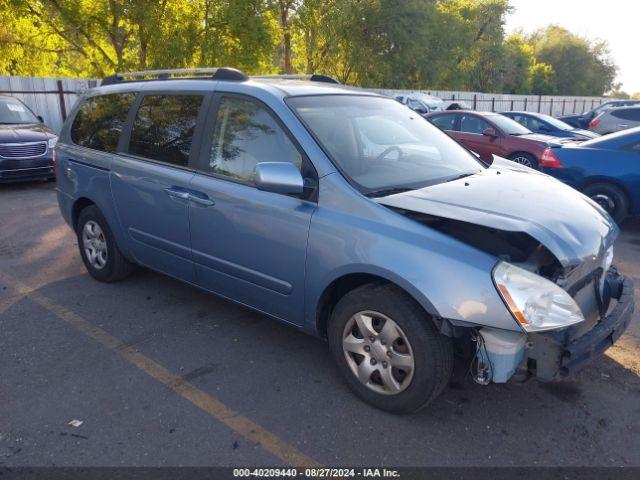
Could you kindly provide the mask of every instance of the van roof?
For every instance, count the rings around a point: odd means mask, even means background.
[[[213,90],[218,91],[250,93],[250,91],[261,90],[281,98],[292,96],[299,96],[356,93],[360,95],[380,96],[381,95],[353,87],[327,83],[296,80],[264,79],[250,79],[242,82],[228,81],[218,81],[193,79],[166,80],[131,82],[97,87],[86,93],[91,96],[109,93],[139,91],[202,91]]]
[[[235,68],[210,68],[148,71],[117,74],[104,78],[101,85],[88,94],[103,94],[109,92],[142,91],[203,91],[210,90],[234,92],[248,92],[256,89],[266,91],[280,97],[325,94],[343,94],[356,91],[360,94],[378,95],[352,87],[342,85],[333,78],[323,75],[261,75],[250,77]]]

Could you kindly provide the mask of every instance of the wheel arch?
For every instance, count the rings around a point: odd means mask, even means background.
[[[327,325],[333,309],[337,303],[344,295],[353,290],[364,285],[377,283],[382,284],[389,284],[393,285],[402,291],[418,304],[425,312],[435,318],[439,318],[438,313],[433,304],[420,292],[408,282],[402,279],[384,272],[351,272],[344,273],[336,277],[325,286],[318,298],[315,309],[315,329],[317,334],[322,338],[326,338],[327,334]]]
[[[94,201],[86,197],[81,197],[76,199],[72,207],[71,218],[73,230],[77,231],[78,221],[81,211],[88,207],[92,205],[96,205]]]

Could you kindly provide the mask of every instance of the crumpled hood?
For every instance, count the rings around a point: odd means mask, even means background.
[[[501,158],[495,157],[494,164],[482,172],[462,179],[376,199],[382,205],[475,224],[506,231],[524,232],[543,244],[558,260],[565,267],[575,266],[585,261],[594,259],[612,245],[619,232],[615,222],[597,204],[570,187],[551,177]]]

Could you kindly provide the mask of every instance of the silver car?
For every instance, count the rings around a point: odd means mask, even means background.
[[[630,106],[610,109],[603,112],[593,119],[589,125],[589,130],[603,135],[640,126],[640,106]]]

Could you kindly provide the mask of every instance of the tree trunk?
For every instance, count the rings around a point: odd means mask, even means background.
[[[285,0],[280,2],[281,26],[284,33],[282,45],[283,51],[283,73],[288,74],[294,73],[291,62],[291,35],[289,25],[289,2]]]

